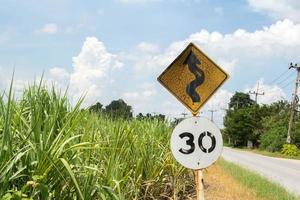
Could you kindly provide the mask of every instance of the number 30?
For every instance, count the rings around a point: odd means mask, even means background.
[[[205,153],[210,153],[215,149],[216,145],[216,141],[215,136],[210,133],[211,132],[206,131],[201,133],[198,139],[198,144],[200,149]],[[182,139],[186,137],[189,140],[186,140],[186,145],[190,146],[190,148],[188,149],[182,149],[184,148],[179,149],[179,153],[180,152],[184,154],[190,154],[194,152],[195,150],[194,135],[188,132],[183,132],[185,133],[182,133],[178,136]],[[206,136],[210,137],[210,138],[212,142],[211,147],[208,149],[206,149],[203,145],[203,138]]]

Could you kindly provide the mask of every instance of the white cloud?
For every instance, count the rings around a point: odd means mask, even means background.
[[[137,45],[137,50],[138,50],[142,52],[149,53],[158,53],[160,49],[158,45],[156,44],[145,42],[141,42],[141,43]]]
[[[135,46],[131,52],[120,52],[116,55],[108,51],[103,43],[94,37],[87,37],[79,54],[73,58],[73,70],[69,72],[60,68],[54,68],[50,70],[50,75],[56,79],[67,80],[68,85],[70,85],[70,94],[75,100],[87,91],[85,105],[90,105],[98,101],[103,103],[103,97],[110,101],[112,97],[120,97],[133,106],[135,112],[148,112],[157,111],[165,114],[174,115],[184,111],[185,108],[169,95],[163,96],[163,94],[156,92],[161,88],[149,81],[154,81],[158,74],[162,72],[175,58],[185,47],[190,41],[196,44],[223,68],[231,74],[234,74],[235,68],[239,66],[244,67],[245,62],[248,66],[255,67],[259,60],[263,61],[267,58],[273,58],[286,56],[297,55],[297,51],[300,47],[300,25],[296,24],[289,20],[283,20],[269,26],[253,32],[249,32],[245,30],[239,29],[231,33],[225,34],[217,32],[208,32],[206,29],[190,35],[186,39],[174,42],[164,49],[162,49],[156,44],[146,42],[142,42]],[[208,110],[212,109],[221,110],[215,113],[215,118],[218,124],[221,124],[224,114],[222,109],[226,109],[230,98],[233,94],[227,90],[219,90],[202,110],[207,117],[209,117]],[[261,80],[261,88],[265,91],[265,95],[259,97],[259,103],[270,103],[286,97],[282,90],[275,86],[264,85]],[[118,75],[113,71],[123,66],[124,61],[129,66],[133,66],[133,68],[126,68],[126,71],[132,79],[125,83],[123,79],[119,80],[125,74]],[[124,83],[121,87],[113,83],[113,78]],[[135,88],[135,84],[139,84],[148,80],[150,83]],[[140,75],[135,79],[132,75],[132,70]],[[247,88],[247,90],[253,90],[255,86]],[[256,62],[252,62],[254,57]],[[246,63],[251,60],[251,64]],[[108,88],[114,88],[113,91]]]
[[[133,52],[123,52],[120,57],[125,61],[129,61],[136,71],[137,76],[145,75],[145,78],[154,80],[180,53],[190,42],[194,42],[198,46],[227,72],[232,75],[237,67],[245,69],[245,67],[261,67],[260,62],[267,66],[266,59],[289,58],[297,56],[300,45],[299,34],[300,36],[300,24],[296,24],[289,20],[282,20],[256,31],[250,32],[240,29],[228,34],[224,34],[217,32],[209,32],[206,30],[202,30],[196,33],[191,34],[185,39],[171,43],[168,47],[157,52],[153,51],[144,51],[144,48],[137,48],[144,45],[138,45]],[[222,124],[225,109],[233,93],[227,90],[220,90],[208,103],[202,110],[207,117],[210,117],[208,110],[213,109],[220,110],[214,115],[218,124]],[[270,103],[282,99],[286,95],[276,86],[261,85],[269,92],[259,99],[259,103]],[[159,106],[162,113],[173,115],[185,109],[177,102],[171,101],[172,97],[165,99]],[[141,99],[141,93],[136,91],[125,95],[129,98]],[[157,109],[157,106],[152,106],[152,109]],[[146,107],[145,105],[141,105],[140,108]],[[157,95],[161,101],[161,95]]]
[[[286,95],[282,89],[276,85],[267,85],[265,84],[263,79],[260,79],[253,87],[244,89],[244,92],[247,93],[250,91],[255,92],[257,92],[257,87],[259,83],[259,93],[264,93],[264,95],[258,95],[258,100],[257,100],[259,104],[270,104],[277,101],[286,99]],[[253,94],[251,94],[251,98],[254,100],[255,99],[255,95]]]
[[[84,105],[90,105],[95,102],[103,100],[108,94],[104,94],[103,91],[107,86],[113,82],[112,78],[109,75],[109,73],[118,68],[122,67],[124,65],[117,58],[117,56],[107,51],[105,45],[95,37],[87,37],[83,45],[79,54],[72,59],[73,63],[73,71],[69,73],[64,69],[56,67],[49,70],[52,79],[60,85],[64,85],[68,84],[71,98],[75,102],[84,95],[86,95],[85,98]]]
[[[135,47],[133,51],[129,52],[123,52],[119,53],[119,58],[125,62],[128,61],[132,63],[133,63],[134,70],[138,73],[139,77],[142,71],[143,73],[144,74],[149,74],[153,73],[153,71],[157,70],[157,63],[159,63],[159,60],[158,60],[161,56],[160,51],[160,47],[156,44],[151,43],[147,42],[141,42]]]
[[[209,32],[204,29],[199,32],[194,33],[184,40],[174,42],[169,45],[163,52],[158,54],[148,53],[141,51],[137,52],[133,55],[127,57],[127,59],[134,63],[135,69],[140,70],[147,70],[153,73],[157,74],[162,71],[165,67],[169,65],[190,42],[194,42],[198,46],[217,63],[223,68],[231,74],[232,74],[237,66],[242,61],[245,63],[253,61],[253,59],[257,60],[269,58],[270,59],[278,57],[283,58],[289,58],[297,56],[300,45],[299,34],[300,36],[300,24],[296,24],[289,20],[283,20],[257,31],[251,32],[241,29],[236,30],[232,33],[224,34],[217,32]],[[252,66],[255,67],[254,61]]]
[[[205,106],[205,109],[214,109],[221,110],[228,109],[228,104],[230,101],[230,99],[233,95],[233,93],[229,91],[222,89],[221,89],[215,93]]]
[[[70,75],[67,71],[66,69],[57,67],[53,67],[55,68],[51,68],[49,72],[51,76],[57,79],[64,80],[69,78],[70,76]]]
[[[216,124],[221,127],[223,126],[223,119],[226,113],[226,109],[228,109],[228,104],[230,101],[230,99],[233,95],[233,93],[227,90],[221,89],[216,92],[204,107],[202,110],[202,115],[210,119],[211,117],[211,111],[214,111],[213,115],[213,119]]]
[[[300,22],[300,1],[298,0],[248,0],[248,4],[256,11],[260,12],[265,13],[276,19],[288,19],[292,20],[296,22]]]
[[[45,24],[42,28],[35,31],[37,33],[52,34],[56,34],[58,31],[58,25],[54,23],[47,23],[49,24]]]
[[[79,98],[82,94],[87,92],[86,103],[90,103],[99,100],[103,94],[102,92],[106,84],[107,84],[111,81],[108,75],[109,71],[118,68],[122,67],[123,64],[117,60],[116,55],[109,53],[103,43],[95,37],[87,37],[78,56],[72,58],[74,70],[70,76],[70,87],[71,87],[75,97]]]
[[[129,92],[124,92],[122,96],[122,98],[131,105],[133,106],[134,111],[142,112],[146,113],[147,112],[151,112],[154,110],[150,110],[154,108],[146,106],[147,105],[154,103],[155,103],[155,99],[154,98],[157,92],[153,85],[148,83],[144,83],[138,90]]]

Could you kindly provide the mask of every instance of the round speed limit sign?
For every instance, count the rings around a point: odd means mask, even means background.
[[[218,127],[214,123],[207,119],[202,117],[192,117],[184,120],[177,125],[173,131],[171,138],[171,150],[175,158],[179,163],[187,168],[194,169],[202,169],[207,167],[214,163],[218,159],[222,152],[223,146],[223,141],[221,133]]]

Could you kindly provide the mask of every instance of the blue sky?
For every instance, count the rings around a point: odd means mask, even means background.
[[[116,0],[107,1],[101,0],[81,1],[67,0],[33,1],[1,0],[0,37],[0,86],[4,89],[12,74],[13,66],[16,72],[16,82],[15,87],[20,89],[26,83],[39,76],[44,72],[47,81],[56,83],[61,89],[70,84],[70,98],[74,101],[83,93],[88,92],[85,104],[89,105],[98,101],[104,104],[109,103],[112,99],[122,98],[132,105],[135,112],[161,112],[171,116],[176,116],[187,110],[156,82],[156,78],[190,41],[194,42],[231,75],[230,79],[213,99],[202,110],[204,115],[208,115],[207,110],[213,108],[219,110],[216,115],[217,120],[221,124],[223,112],[230,97],[236,91],[247,91],[255,88],[258,81],[266,94],[260,98],[259,103],[268,103],[285,98],[289,100],[293,85],[292,83],[295,73],[288,72],[284,75],[288,77],[286,81],[271,81],[287,69],[289,62],[299,62],[300,32],[300,3],[296,0],[248,0],[220,1],[198,0]]]

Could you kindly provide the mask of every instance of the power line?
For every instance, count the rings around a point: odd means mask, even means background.
[[[287,87],[287,86],[291,86],[289,85],[295,81],[293,80],[290,81],[285,85],[281,88],[283,89]]]
[[[288,76],[284,79],[278,83],[277,84],[279,85],[283,83],[287,80],[291,78],[294,74],[292,73],[290,74],[288,75],[290,76]]]
[[[274,83],[278,80],[285,74],[289,71],[288,69],[286,70],[277,77],[271,81],[268,85],[270,85]]]

